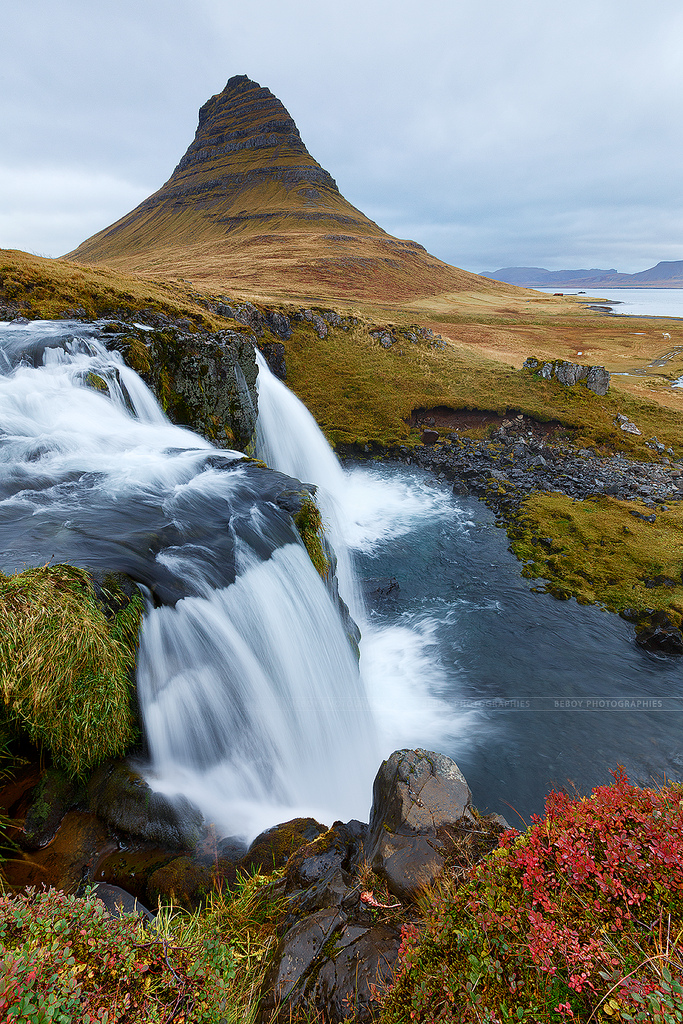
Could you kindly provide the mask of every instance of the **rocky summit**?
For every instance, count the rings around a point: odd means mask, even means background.
[[[276,96],[245,76],[235,76],[201,107],[195,138],[165,185],[123,218],[85,241],[69,257],[78,261],[162,277],[190,278],[195,285],[259,294],[332,296],[394,300],[465,290],[512,290],[507,286],[458,270],[434,258],[417,242],[393,238],[342,196],[332,176],[311,157],[291,116]]]

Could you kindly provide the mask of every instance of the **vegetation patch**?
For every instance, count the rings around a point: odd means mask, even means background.
[[[34,743],[49,750],[56,764],[73,777],[83,777],[108,758],[122,755],[138,737],[137,706],[133,676],[143,600],[136,594],[109,618],[96,599],[89,573],[71,566],[61,565],[28,570],[15,576],[0,575],[0,613],[3,625],[0,635],[0,693],[6,718],[26,733]],[[115,607],[121,602],[116,582],[104,580],[101,597]]]
[[[308,496],[303,501],[300,509],[294,517],[295,524],[312,562],[322,579],[327,579],[330,569],[330,562],[325,553],[324,544],[325,536],[321,513],[315,501]]]
[[[215,330],[223,321],[214,317],[188,297],[187,290],[173,284],[152,281],[104,268],[95,268],[64,260],[47,259],[19,251],[0,249],[0,315],[22,315],[31,318],[60,319],[73,317],[87,319],[125,314],[167,315],[184,320],[188,328],[195,326]]]
[[[375,326],[359,321],[348,329],[332,328],[321,338],[309,323],[296,323],[286,345],[287,383],[310,410],[332,444],[373,443],[385,446],[419,440],[421,430],[409,426],[415,410],[445,407],[456,412],[487,412],[502,416],[520,412],[540,423],[553,423],[556,429],[568,431],[578,444],[597,446],[647,459],[652,453],[644,444],[654,434],[667,446],[673,447],[677,456],[683,455],[683,436],[678,412],[611,388],[605,396],[597,396],[582,382],[569,388],[554,380],[536,380],[533,375],[456,345],[433,346],[429,341],[396,342],[387,350],[375,336]],[[641,436],[627,434],[615,423],[618,412],[639,424]]]
[[[620,1021],[672,1024],[683,1021],[683,787],[674,784],[657,790],[633,788],[620,768],[612,785],[595,788],[589,798],[572,798],[556,791],[547,798],[545,818],[536,818],[525,834],[503,833],[498,850],[472,868],[464,885],[449,877],[424,899],[425,926],[405,925],[394,987],[382,1003],[382,1024],[441,1021],[462,1024],[503,1024],[520,1021],[548,1024]]]
[[[523,576],[549,580],[551,592],[560,597],[574,596],[582,604],[598,603],[613,611],[623,612],[629,609],[665,610],[675,625],[680,625],[683,615],[683,509],[679,503],[654,511],[639,502],[623,501],[606,495],[579,502],[559,492],[536,492],[527,497],[508,529],[512,550],[524,563]]]
[[[202,914],[188,915],[168,908],[159,914],[153,926],[143,925],[137,916],[112,917],[92,892],[81,899],[55,890],[0,896],[0,1018],[4,1021],[60,1022],[81,1021],[85,1024],[133,1024],[174,1021],[178,1024],[233,1024],[253,1021],[257,997],[275,940],[272,922],[277,916],[277,897],[261,875],[239,881],[233,893],[215,894]]]

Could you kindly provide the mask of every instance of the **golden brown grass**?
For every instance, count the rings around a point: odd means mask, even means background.
[[[77,315],[91,318],[113,316],[122,311],[131,314],[142,312],[163,313],[181,319],[186,319],[193,325],[216,329],[219,325],[224,326],[224,321],[215,318],[189,297],[190,289],[183,285],[158,281],[154,282],[104,268],[93,268],[63,260],[52,260],[15,250],[0,250],[0,301],[16,305],[19,313],[34,318],[56,319]]]
[[[49,750],[57,764],[66,769],[71,776],[83,776],[108,758],[122,755],[137,737],[136,691],[132,682],[142,604],[137,596],[109,621],[96,601],[90,577],[82,570],[67,565],[30,569],[13,577],[0,574],[0,694],[4,707],[4,716],[19,726],[36,744]]]

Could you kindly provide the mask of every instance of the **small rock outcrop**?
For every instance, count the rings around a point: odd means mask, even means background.
[[[203,815],[183,795],[172,798],[152,790],[146,781],[133,765],[123,762],[104,764],[92,777],[88,786],[90,810],[112,828],[171,849],[194,850],[203,833]]]
[[[247,872],[260,871],[266,873],[281,867],[286,864],[294,852],[310,843],[327,830],[325,825],[321,824],[312,818],[296,818],[266,830],[257,836],[240,862],[240,867]]]
[[[395,751],[381,766],[374,784],[374,797],[370,827],[358,821],[335,822],[331,828],[294,852],[287,862],[285,886],[287,900],[284,921],[290,927],[282,938],[263,988],[262,1020],[287,1022],[299,1012],[335,1024],[351,1016],[359,1024],[374,1020],[374,993],[390,984],[400,943],[401,926],[420,916],[412,900],[422,887],[433,882],[446,865],[471,865],[494,846],[507,823],[496,816],[480,819],[471,808],[469,787],[454,761],[444,755],[419,749]],[[372,890],[400,893],[400,902],[392,896],[377,898]]]
[[[624,414],[617,414],[615,421],[615,425],[618,425],[622,431],[632,434],[640,436],[641,432],[637,425]]]
[[[382,765],[375,780],[366,856],[374,872],[385,880],[390,891],[403,900],[414,898],[420,890],[433,883],[445,866],[451,829],[460,823],[473,820],[469,787],[454,761],[442,754],[421,749],[396,751]]]
[[[286,879],[287,907],[285,922],[290,926],[283,937],[264,985],[263,1020],[289,1021],[293,1010],[322,1015],[331,1024],[343,1021],[352,1013],[357,1022],[371,1020],[374,988],[390,984],[400,942],[400,921],[390,914],[382,920],[361,900],[362,886],[355,867],[363,860],[362,853],[368,826],[355,820],[345,823],[339,822],[294,853],[287,863]]]
[[[539,374],[544,379],[549,380],[554,378],[560,383],[566,386],[572,386],[583,380],[586,386],[597,395],[606,395],[610,382],[610,374],[601,366],[588,366],[559,360],[542,363],[534,357],[530,357],[523,363],[523,368]]]

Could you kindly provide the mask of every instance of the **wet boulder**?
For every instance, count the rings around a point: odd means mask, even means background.
[[[146,889],[146,898],[151,906],[156,907],[159,902],[169,902],[189,912],[194,911],[204,903],[211,892],[228,887],[234,883],[236,876],[235,867],[230,862],[219,860],[213,865],[202,865],[186,855],[176,858],[159,868],[148,877]]]
[[[96,883],[93,887],[94,893],[104,904],[106,909],[112,916],[121,918],[125,915],[134,914],[150,921],[154,920],[154,915],[134,896],[121,887],[105,883]]]
[[[275,826],[261,833],[252,843],[247,852],[239,863],[240,868],[248,872],[259,871],[267,873],[285,865],[292,853],[314,840],[328,829],[313,818],[296,818]]]
[[[260,345],[260,350],[267,363],[270,370],[280,381],[286,381],[287,373],[285,358],[285,348],[283,344],[279,342],[267,342]]]
[[[362,842],[368,827],[359,821],[352,821],[348,823],[335,822],[330,829],[320,834],[311,842],[300,848],[287,860],[287,889],[304,888],[318,881],[332,871],[340,869],[349,870],[353,861],[362,847]]]
[[[288,860],[285,883],[288,900],[285,921],[290,924],[322,908],[337,907],[352,912],[359,904],[360,888],[352,873],[363,849],[363,842],[368,826],[355,820],[347,823],[335,822],[331,828],[295,852]]]
[[[31,792],[23,825],[18,837],[20,845],[27,850],[38,850],[48,845],[53,839],[66,813],[76,806],[83,794],[78,784],[71,780],[62,772],[56,769],[47,769]]]
[[[193,850],[205,831],[202,813],[183,796],[172,797],[153,791],[142,775],[131,762],[109,762],[96,771],[89,783],[88,790],[90,810],[110,827],[170,849]]]

